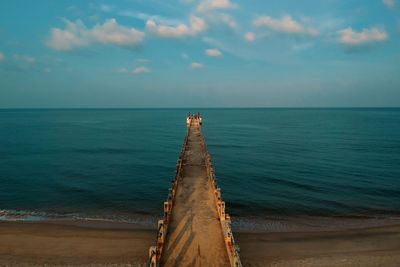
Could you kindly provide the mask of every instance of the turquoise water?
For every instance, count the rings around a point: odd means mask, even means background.
[[[0,218],[5,219],[56,217],[63,218],[89,218],[113,220],[144,220],[162,215],[162,203],[166,197],[186,131],[185,118],[188,111],[201,112],[203,117],[203,131],[228,211],[236,219],[247,224],[254,222],[279,218],[306,218],[310,217],[327,218],[398,218],[400,214],[400,109],[194,109],[85,109],[79,110],[0,110]]]

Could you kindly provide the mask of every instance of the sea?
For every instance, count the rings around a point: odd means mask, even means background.
[[[185,135],[187,114],[200,112],[203,118],[203,131],[218,183],[236,231],[320,231],[377,226],[400,223],[400,108],[226,108],[204,109],[0,109],[0,221],[90,220],[113,222],[124,222],[154,228],[161,217],[170,184],[175,175],[176,165]]]

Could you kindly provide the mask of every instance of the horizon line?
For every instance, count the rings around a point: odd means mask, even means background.
[[[200,109],[396,109],[400,108],[400,106],[318,106],[314,107],[308,106],[299,106],[287,107],[283,106],[279,107],[264,107],[260,106],[258,107],[10,107],[6,108],[0,107],[0,110],[101,110],[99,109],[106,110],[114,109],[118,110],[139,109]]]

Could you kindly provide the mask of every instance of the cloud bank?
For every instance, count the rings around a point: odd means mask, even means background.
[[[355,31],[350,27],[347,28],[342,30],[340,30],[337,32],[339,36],[339,42],[344,45],[349,46],[359,46],[367,44],[382,42],[386,41],[388,38],[388,34],[383,30],[379,30],[378,28],[374,28],[374,27],[370,29],[364,28],[361,32],[357,32]]]
[[[181,38],[187,36],[194,36],[206,30],[207,26],[204,20],[200,18],[195,16],[191,16],[190,21],[190,27],[184,24],[180,24],[175,27],[163,25],[158,25],[152,20],[148,20],[146,23],[146,28],[149,32],[158,37],[163,38]]]
[[[287,34],[303,35],[314,36],[318,35],[318,32],[313,28],[305,27],[298,22],[292,19],[291,15],[286,15],[279,19],[275,19],[268,16],[261,16],[257,18],[253,21],[254,26],[259,27],[265,27],[275,32]]]
[[[95,43],[110,44],[122,47],[132,48],[142,43],[145,35],[146,34],[133,28],[129,28],[119,25],[115,19],[106,20],[102,25],[98,24],[91,29],[87,28],[81,20],[77,20],[75,23],[65,19],[66,27],[65,29],[53,28],[51,30],[50,37],[46,44],[55,50],[62,51],[67,51],[72,50],[77,47],[88,46]]]
[[[3,53],[1,51],[0,53],[0,62],[5,60],[5,57]]]

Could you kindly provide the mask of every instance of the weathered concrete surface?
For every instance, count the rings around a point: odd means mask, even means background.
[[[168,234],[161,260],[161,266],[230,266],[222,231],[217,212],[211,183],[207,177],[205,161],[201,145],[203,138],[200,129],[196,124],[192,123],[185,154],[183,158],[182,180],[179,183],[172,212],[170,223],[168,227]]]

